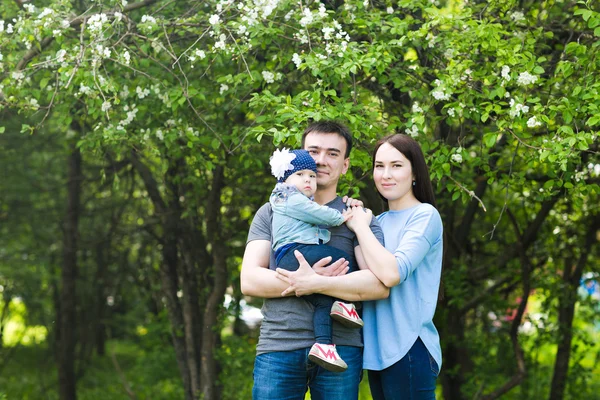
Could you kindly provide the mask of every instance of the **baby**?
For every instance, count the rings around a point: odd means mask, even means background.
[[[272,156],[270,162],[272,174],[279,180],[269,197],[273,215],[272,227],[273,237],[272,247],[275,254],[276,267],[291,271],[298,270],[299,264],[294,254],[295,250],[301,251],[310,266],[325,257],[331,256],[333,262],[341,258],[350,259],[346,253],[334,247],[325,244],[330,240],[330,231],[319,226],[339,226],[348,219],[348,215],[332,208],[320,205],[313,201],[313,196],[316,190],[317,165],[307,150],[284,150],[276,150]],[[313,294],[303,297],[315,307],[313,319],[316,343],[311,347],[308,358],[325,369],[335,372],[341,372],[347,369],[347,365],[340,357],[332,340],[332,328],[330,316],[346,326],[359,328],[363,326],[363,322],[356,312],[354,304],[337,301],[328,295]]]

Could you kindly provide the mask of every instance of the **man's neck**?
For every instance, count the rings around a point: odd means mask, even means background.
[[[337,196],[336,187],[330,187],[332,188],[317,189],[317,190],[314,195],[314,200],[317,204],[324,205],[330,202],[336,198]]]

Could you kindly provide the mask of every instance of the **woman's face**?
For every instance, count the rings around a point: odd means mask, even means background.
[[[403,154],[394,147],[388,143],[384,143],[378,148],[375,159],[373,175],[374,181],[379,192],[382,196],[388,200],[390,207],[396,209],[401,207],[403,203],[406,203],[415,199],[412,189],[413,181],[413,175],[411,163]]]

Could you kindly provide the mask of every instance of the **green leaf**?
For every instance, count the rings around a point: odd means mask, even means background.
[[[5,132],[5,128],[4,126],[0,126],[0,134],[3,134]]]
[[[219,149],[220,145],[220,143],[216,138],[211,141],[211,147],[216,150]]]
[[[593,116],[587,120],[586,125],[590,126],[591,127],[595,126],[600,120],[600,114]]]
[[[45,78],[41,79],[41,80],[39,85],[40,89],[44,89],[47,85],[49,81],[49,79],[48,78]]]
[[[483,140],[486,146],[486,147],[490,148],[494,146],[496,142],[497,137],[496,133],[488,133],[484,135]]]

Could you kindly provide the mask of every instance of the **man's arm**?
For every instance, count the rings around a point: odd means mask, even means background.
[[[270,241],[266,240],[253,240],[247,243],[243,259],[240,277],[241,285],[241,290],[244,295],[267,298],[275,298],[282,297],[282,292],[289,286],[277,278],[275,272],[269,269],[269,263],[271,247]]]
[[[275,271],[269,269],[271,245],[270,241],[266,240],[253,240],[247,243],[243,259],[240,277],[242,294],[249,296],[267,298],[275,298],[282,297],[282,292],[289,287],[287,284],[276,277]],[[331,261],[331,257],[327,257],[315,263],[313,267],[321,273],[325,275],[336,275],[345,274],[348,269],[348,262],[341,259],[329,265]],[[290,293],[285,296],[295,295]]]
[[[283,296],[295,293],[298,297],[314,293],[319,293],[343,299],[349,301],[356,301],[373,300],[387,298],[389,294],[389,289],[379,281],[371,271],[367,270],[362,270],[340,276],[324,276],[316,274],[300,252],[294,251],[300,265],[297,271],[289,271],[281,269],[277,269],[277,278],[289,285],[283,292]]]

